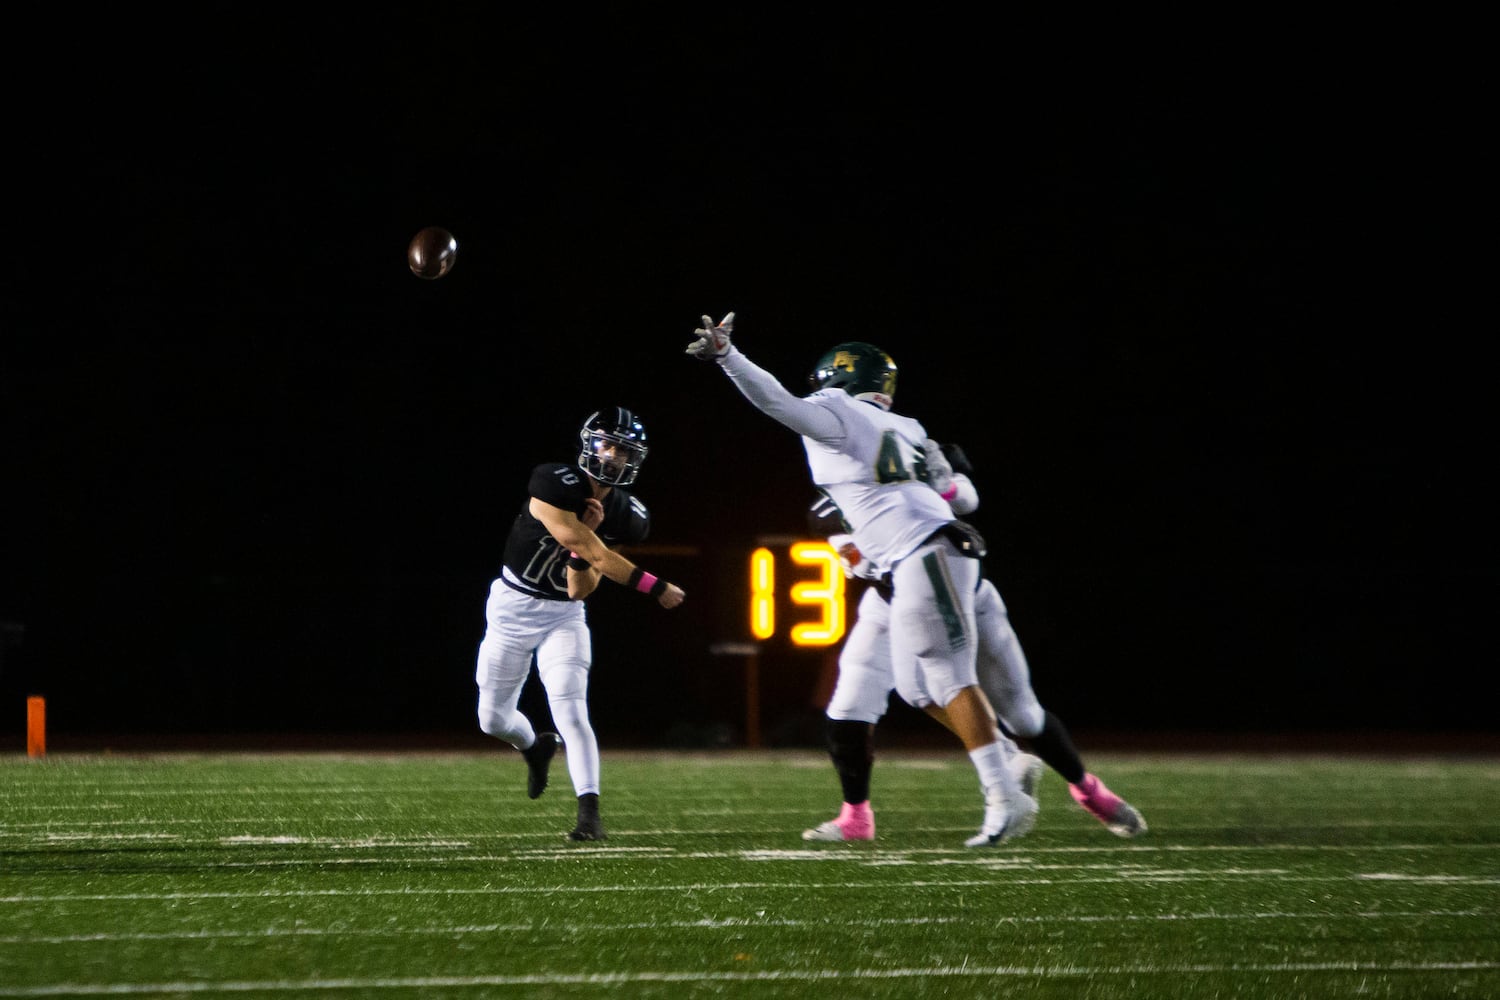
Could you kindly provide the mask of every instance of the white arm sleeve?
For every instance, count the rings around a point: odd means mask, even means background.
[[[955,514],[961,516],[969,514],[979,507],[979,497],[976,488],[968,476],[962,473],[953,473],[952,478],[953,486],[957,488],[957,494],[949,500],[950,506]]]
[[[792,395],[775,377],[757,366],[735,347],[731,346],[730,350],[717,360],[742,394],[759,410],[795,432],[822,442],[838,442],[845,436],[842,423],[832,411]]]

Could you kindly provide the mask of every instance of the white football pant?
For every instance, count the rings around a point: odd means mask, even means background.
[[[543,600],[518,592],[498,579],[492,583],[486,607],[486,631],[477,655],[476,682],[479,688],[478,717],[481,730],[518,748],[530,746],[536,737],[533,725],[516,707],[534,656],[555,725],[564,743],[569,773],[577,795],[600,792],[600,762],[596,736],[591,726],[587,703],[587,685],[591,662],[591,638],[582,601]]]
[[[965,687],[977,685],[976,657],[977,650],[974,596],[981,572],[980,561],[963,556],[946,537],[939,536],[917,548],[897,565],[892,575],[894,591],[890,609],[890,642],[896,692],[909,704],[920,710],[931,703],[946,707]]]
[[[996,586],[986,578],[980,580],[974,603],[978,643],[976,670],[979,684],[1008,730],[1022,737],[1034,737],[1042,731],[1046,715],[1031,686],[1028,663]],[[837,680],[826,712],[833,720],[877,723],[887,711],[889,694],[895,685],[890,646],[890,606],[873,587],[867,588],[860,599],[853,624],[839,654]]]

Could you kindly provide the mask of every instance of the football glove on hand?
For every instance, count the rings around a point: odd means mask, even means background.
[[[702,360],[708,360],[720,358],[727,354],[731,346],[730,338],[733,330],[734,313],[730,312],[716,325],[708,314],[701,317],[702,326],[694,331],[698,339],[686,348],[686,353]]]
[[[926,476],[928,484],[945,496],[953,486],[954,469],[938,443],[929,437],[924,444]]]

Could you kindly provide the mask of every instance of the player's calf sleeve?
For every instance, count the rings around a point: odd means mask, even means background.
[[[873,740],[874,725],[864,722],[826,719],[826,733],[828,749],[840,781],[844,802],[856,804],[868,801],[874,757]]]
[[[1045,722],[1041,732],[1029,740],[1033,752],[1070,784],[1075,784],[1083,780],[1086,770],[1066,728],[1056,716],[1049,711],[1045,715]]]

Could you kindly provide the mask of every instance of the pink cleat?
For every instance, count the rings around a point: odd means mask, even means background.
[[[1128,838],[1137,836],[1147,831],[1147,824],[1137,810],[1111,791],[1094,775],[1087,773],[1081,783],[1069,785],[1069,791],[1074,800],[1083,808],[1104,824],[1109,831],[1119,837]]]
[[[808,841],[840,841],[873,840],[875,835],[875,822],[869,801],[857,804],[844,803],[839,816],[802,833],[802,839]]]

